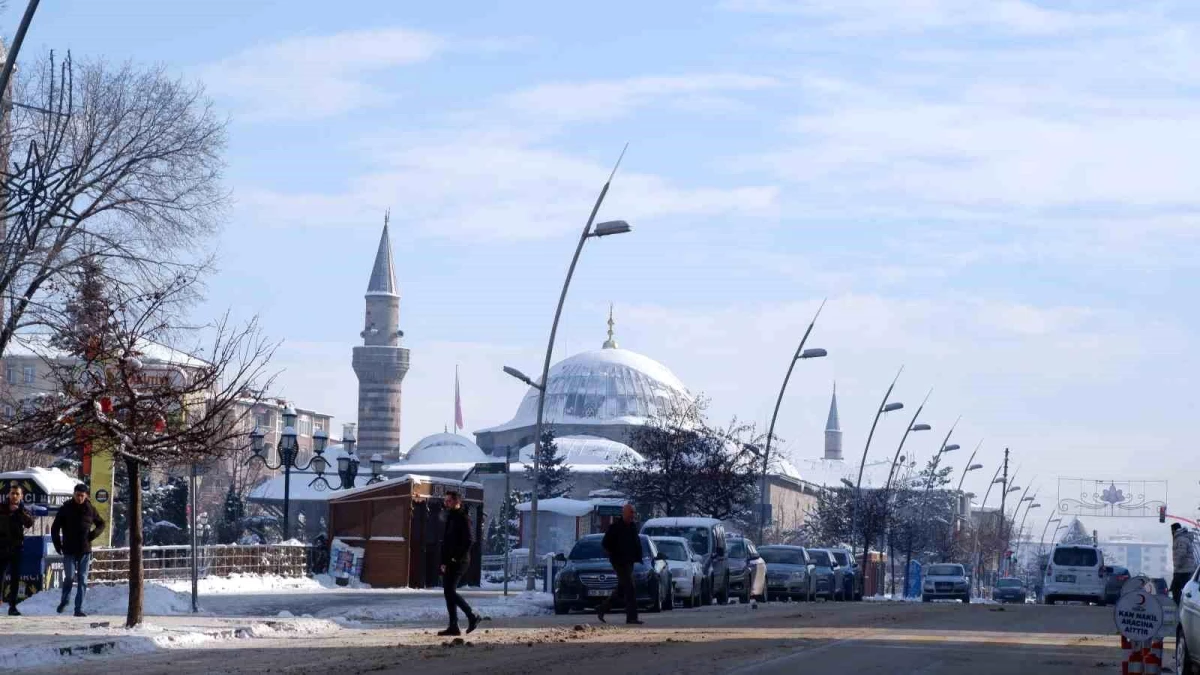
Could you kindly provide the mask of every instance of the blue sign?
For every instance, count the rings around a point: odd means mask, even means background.
[[[917,560],[910,560],[908,568],[908,583],[904,593],[905,597],[919,597],[922,593],[922,565]]]
[[[20,580],[18,591],[18,598],[26,598],[42,590],[44,578],[43,567],[47,550],[51,543],[51,537],[47,535],[38,536],[26,536],[21,553],[19,570]],[[7,598],[7,585],[11,581],[5,573],[2,585],[4,597]]]

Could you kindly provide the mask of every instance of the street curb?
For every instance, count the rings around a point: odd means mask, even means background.
[[[136,654],[172,648],[172,643],[179,641],[186,636],[186,641],[191,642],[199,638],[213,641],[254,638],[254,626],[235,626],[214,630],[179,631],[177,635],[172,635],[168,632],[156,636],[136,635],[117,635],[92,638],[85,636],[73,644],[59,646],[50,644],[26,646],[10,649],[0,649],[0,667],[20,669],[28,667],[51,666],[50,662],[26,661],[30,655],[40,652],[51,659],[64,661],[91,656],[108,656],[119,653]],[[281,622],[260,622],[256,625],[276,626]]]

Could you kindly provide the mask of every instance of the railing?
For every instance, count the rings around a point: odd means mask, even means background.
[[[485,555],[481,557],[481,575],[484,580],[493,579],[503,579],[506,567],[504,554],[497,555]],[[507,567],[509,579],[523,579],[528,573],[528,552],[511,552],[508,557],[508,563]]]
[[[306,576],[312,569],[312,547],[304,545],[215,545],[198,547],[197,567],[199,577],[215,576],[220,577],[236,574],[257,574],[296,577]],[[191,575],[191,546],[143,546],[144,579],[188,579]],[[94,550],[88,580],[101,583],[127,581],[129,571],[129,548]],[[62,579],[62,555],[46,556],[46,575],[48,588],[59,587]]]

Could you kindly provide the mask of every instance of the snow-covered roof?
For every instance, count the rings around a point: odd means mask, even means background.
[[[472,463],[487,462],[491,459],[471,440],[461,435],[450,433],[439,433],[425,437],[412,446],[400,464]]]
[[[44,492],[48,495],[68,495],[73,494],[74,488],[80,481],[57,468],[32,467],[24,470],[0,473],[0,480],[31,480]]]
[[[482,489],[482,485],[475,482],[457,480],[453,479],[413,474],[406,474],[395,478],[388,479],[369,485],[346,490],[340,490],[329,494],[327,498],[330,501],[363,494],[393,486],[399,483],[410,482],[417,484],[440,484],[452,487],[460,488],[470,487]]]
[[[311,468],[305,471],[291,471],[289,501],[326,501],[335,492],[328,489],[321,483],[310,485],[317,475]],[[285,477],[281,474],[268,479],[251,489],[247,498],[253,501],[283,501]],[[340,480],[337,471],[338,458],[348,456],[342,444],[330,444],[323,454],[329,465],[324,475],[326,480],[333,486],[340,486]],[[365,482],[371,475],[370,461],[364,461],[360,458],[356,482]]]
[[[636,352],[617,348],[605,348],[577,354],[554,365],[550,370],[546,389],[544,421],[551,424],[641,424],[669,406],[671,399],[690,399],[691,395],[681,381],[664,365]],[[513,418],[508,422],[476,433],[503,431],[535,425],[539,394],[538,388],[530,387]]]
[[[538,499],[538,511],[551,512],[567,516],[580,517],[593,512],[594,506],[591,502],[562,498]],[[532,502],[524,502],[517,505],[517,510],[523,512],[531,512]]]
[[[145,362],[153,364],[197,368],[208,366],[208,362],[183,352],[147,339],[136,340],[137,356]],[[17,356],[36,357],[49,360],[71,358],[70,354],[51,345],[51,335],[43,333],[23,333],[13,337],[6,350],[6,356]]]
[[[564,456],[565,462],[573,471],[577,467],[585,465],[615,466],[625,456],[636,463],[642,461],[642,456],[627,445],[609,439],[586,435],[556,437],[555,442],[560,456]],[[528,444],[518,452],[519,462],[532,464],[534,455],[534,444]]]

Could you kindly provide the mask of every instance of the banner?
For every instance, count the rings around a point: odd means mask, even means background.
[[[1104,517],[1158,517],[1158,508],[1167,504],[1167,481],[1060,478],[1058,486],[1058,512],[1062,515]]]
[[[331,544],[329,572],[338,585],[354,585],[360,581],[365,550],[364,548],[350,546],[336,537]]]
[[[87,463],[90,469],[87,479],[91,492],[91,501],[107,525],[99,537],[93,543],[93,547],[106,548],[111,546],[113,527],[112,508],[114,484],[114,455],[102,441],[89,441],[84,448],[85,456],[89,459]]]

